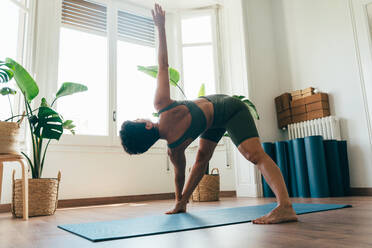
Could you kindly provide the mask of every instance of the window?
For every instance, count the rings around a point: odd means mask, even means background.
[[[62,22],[64,24],[61,28],[60,33],[59,73],[58,78],[59,86],[64,82],[68,81],[81,83],[87,85],[89,91],[71,96],[67,98],[61,98],[58,102],[58,109],[64,117],[75,121],[77,134],[92,135],[108,135],[108,121],[109,117],[108,98],[108,84],[107,61],[108,57],[107,44],[107,33],[106,29],[107,9],[105,6],[84,1],[68,0],[63,1]]]
[[[155,37],[154,25],[151,18],[138,16],[124,11],[118,11],[118,30],[117,53],[117,130],[119,130],[123,121],[139,118],[143,118],[152,119],[153,105],[153,101],[156,85],[154,79],[138,71],[136,66],[141,65],[147,66],[156,64]]]
[[[58,103],[58,109],[65,119],[73,119],[77,127],[75,132],[79,135],[109,137],[113,142],[123,121],[130,119],[143,118],[151,118],[153,110],[153,98],[156,85],[155,80],[137,70],[137,65],[155,65],[155,29],[151,16],[150,10],[133,11],[131,7],[122,7],[118,4],[103,4],[91,1],[77,0],[63,0],[62,7],[62,24],[60,32],[58,81],[59,85],[66,81],[78,82],[88,86],[88,91],[71,96],[65,99],[61,98]]]
[[[215,16],[213,13],[208,11],[194,14],[187,16],[183,16],[181,19],[181,25],[183,68],[184,85],[185,93],[188,99],[193,99],[197,97],[201,85],[204,83],[206,94],[213,94],[217,92],[216,87],[217,83],[216,76],[217,61],[214,32],[215,25],[213,25]]]
[[[26,12],[27,1],[21,0],[16,3],[10,0],[0,0],[0,15],[1,31],[2,33],[0,41],[0,60],[4,60],[7,56],[21,62],[23,57],[24,36]],[[0,120],[3,120],[12,116],[9,106],[9,100],[13,106],[13,110],[15,111],[14,101],[15,97],[10,95],[10,99],[6,97],[0,95],[0,106],[6,106],[0,108]],[[14,88],[14,80],[6,86]]]

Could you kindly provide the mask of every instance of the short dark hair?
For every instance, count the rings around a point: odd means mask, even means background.
[[[125,121],[121,127],[120,133],[121,143],[125,151],[130,154],[140,154],[146,152],[160,137],[158,129],[154,127],[151,129],[146,129],[146,122],[141,122]]]

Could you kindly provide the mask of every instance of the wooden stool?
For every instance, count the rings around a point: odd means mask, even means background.
[[[4,162],[19,162],[22,168],[22,179],[23,193],[22,191],[23,197],[23,219],[26,220],[28,219],[28,172],[27,167],[24,163],[23,161],[23,157],[21,155],[5,154],[0,154],[0,201],[1,199],[2,186],[3,172],[3,168]]]

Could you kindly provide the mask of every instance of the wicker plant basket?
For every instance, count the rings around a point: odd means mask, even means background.
[[[218,201],[219,199],[220,187],[220,177],[218,168],[213,168],[210,175],[204,175],[202,179],[194,191],[192,195],[192,200],[196,202],[214,201]],[[215,174],[213,173],[216,172]]]
[[[0,154],[20,154],[20,123],[14,122],[0,122]]]
[[[57,178],[51,178],[29,179],[28,183],[29,191],[29,217],[36,216],[53,215],[56,210],[58,202],[58,195],[59,185],[61,177],[61,172],[59,172]],[[22,185],[21,179],[14,180],[15,171],[13,171],[13,185],[12,204],[11,208],[13,216],[19,218],[23,217]]]

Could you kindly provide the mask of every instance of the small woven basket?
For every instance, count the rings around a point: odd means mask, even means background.
[[[218,168],[213,168],[210,175],[204,175],[203,177],[194,191],[192,195],[192,200],[196,202],[217,201],[219,200],[220,186],[220,176]],[[213,173],[216,172],[216,174]]]
[[[48,178],[32,179],[28,179],[29,195],[29,217],[38,216],[53,215],[56,210],[58,202],[58,195],[59,185],[61,177],[61,172],[59,172],[57,178]],[[20,179],[15,180],[14,177],[15,171],[13,171],[13,189],[11,210],[14,217],[20,218],[23,217],[23,211],[22,188],[22,180]]]
[[[20,154],[20,123],[14,122],[0,122],[0,154]]]

